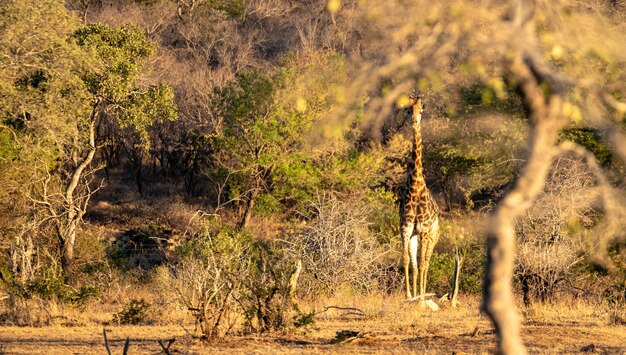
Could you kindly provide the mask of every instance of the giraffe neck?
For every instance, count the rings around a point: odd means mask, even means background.
[[[421,191],[425,186],[425,181],[423,173],[422,158],[423,144],[422,146],[421,123],[421,113],[414,113],[412,129],[413,127],[413,147],[411,164],[410,169],[409,193],[412,195]]]

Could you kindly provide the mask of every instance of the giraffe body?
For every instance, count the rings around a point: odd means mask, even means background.
[[[413,141],[412,159],[409,163],[409,172],[406,186],[400,204],[400,227],[403,249],[403,262],[407,300],[418,295],[417,284],[419,269],[419,291],[420,301],[424,301],[424,295],[426,291],[426,282],[430,259],[434,248],[439,238],[439,210],[436,202],[426,185],[422,165],[421,113],[423,109],[421,98],[412,101],[412,115]],[[410,268],[413,272],[412,294],[410,284]],[[419,251],[419,263],[418,260],[418,249]]]

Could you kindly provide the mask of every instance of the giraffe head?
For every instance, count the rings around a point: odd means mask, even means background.
[[[412,123],[415,125],[419,125],[421,122],[421,114],[425,108],[425,104],[423,104],[422,98],[418,96],[410,99],[410,103],[412,119]]]

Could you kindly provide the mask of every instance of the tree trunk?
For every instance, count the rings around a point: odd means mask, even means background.
[[[74,272],[73,266],[74,256],[74,247],[76,232],[70,235],[66,235],[65,238],[60,240],[61,248],[61,265],[65,279],[68,284],[73,284]]]
[[[460,283],[460,275],[463,261],[463,257],[458,254],[458,248],[455,254],[454,274],[453,279],[451,297],[450,295],[451,307],[456,308],[460,303],[458,300],[458,295]]]
[[[520,338],[519,324],[514,301],[511,282],[513,275],[515,251],[515,220],[528,209],[536,197],[544,187],[547,174],[557,150],[556,145],[558,134],[567,121],[562,118],[562,101],[559,95],[553,94],[546,97],[540,85],[545,83],[536,76],[531,63],[520,55],[510,59],[509,68],[511,78],[519,83],[521,94],[530,113],[530,122],[533,127],[530,133],[530,152],[528,161],[513,190],[509,192],[499,204],[489,220],[487,235],[487,264],[483,286],[483,308],[492,320],[498,335],[498,353],[509,354],[526,354],[525,348]]]
[[[59,239],[61,251],[61,263],[62,269],[67,281],[71,281],[73,274],[72,266],[74,258],[74,247],[78,225],[82,219],[84,214],[89,196],[83,197],[86,200],[76,201],[74,194],[79,184],[85,170],[92,162],[96,152],[95,135],[96,123],[98,116],[97,112],[100,106],[100,100],[94,102],[90,117],[89,134],[89,150],[85,156],[76,167],[72,173],[71,177],[64,194],[65,202],[64,208],[66,212],[64,216],[59,217],[63,220],[57,222],[57,232]]]
[[[523,275],[521,278],[521,282],[523,297],[523,302],[526,307],[530,306],[532,302],[530,292],[530,278],[532,278],[528,275]]]
[[[240,229],[244,229],[248,226],[250,219],[252,215],[252,211],[254,207],[255,203],[255,199],[258,194],[258,189],[255,188],[250,192],[246,202],[245,210],[239,223],[239,227]]]
[[[290,277],[289,282],[289,299],[291,303],[295,304],[297,301],[296,294],[296,290],[299,277],[302,270],[302,260],[298,259],[296,263],[296,268]]]

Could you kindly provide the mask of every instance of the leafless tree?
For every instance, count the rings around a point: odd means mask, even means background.
[[[580,255],[584,250],[584,245],[580,239],[584,237],[588,228],[593,227],[594,221],[600,219],[602,213],[595,208],[599,195],[594,176],[584,163],[569,154],[556,159],[548,176],[545,188],[534,203],[516,223],[516,231],[520,239],[518,249],[515,273],[521,282],[525,305],[531,304],[531,294],[543,301],[552,299],[558,285],[571,280],[571,268],[583,260]]]
[[[313,292],[332,293],[342,286],[350,286],[357,290],[361,289],[366,290],[376,287],[377,277],[381,275],[384,270],[384,257],[390,252],[379,244],[375,237],[368,229],[368,219],[370,212],[367,206],[357,207],[338,200],[334,198],[321,198],[309,204],[314,218],[303,228],[302,232],[296,234],[293,239],[294,246],[293,250],[302,261],[304,270],[303,287]]]
[[[202,336],[210,339],[222,336],[228,332],[235,324],[236,318],[233,318],[232,310],[236,305],[232,296],[234,292],[239,292],[239,285],[233,284],[229,274],[238,266],[239,261],[234,254],[230,259],[228,255],[218,255],[213,248],[208,247],[205,252],[209,252],[205,261],[200,258],[186,258],[174,267],[174,287],[179,301],[193,314],[196,324]]]

